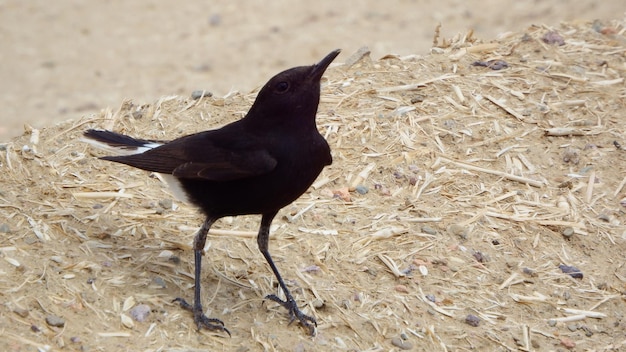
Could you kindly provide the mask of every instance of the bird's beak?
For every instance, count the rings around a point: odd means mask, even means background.
[[[312,80],[320,80],[322,76],[328,67],[331,63],[338,55],[342,50],[338,49],[331,52],[319,62],[313,66],[313,68],[309,75]]]

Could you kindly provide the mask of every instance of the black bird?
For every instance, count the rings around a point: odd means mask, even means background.
[[[280,304],[288,310],[291,322],[297,319],[311,334],[315,333],[316,320],[299,309],[271,257],[268,246],[270,225],[278,211],[295,200],[307,190],[323,169],[332,162],[329,145],[319,132],[315,122],[320,96],[320,80],[325,71],[340,52],[336,49],[315,65],[296,67],[282,72],[271,78],[259,92],[254,103],[244,118],[219,128],[182,137],[169,142],[159,142],[137,139],[110,131],[90,129],[83,134],[87,142],[123,155],[102,157],[102,159],[161,174],[177,197],[192,203],[202,210],[207,217],[194,238],[195,278],[194,301],[192,306],[179,297],[175,300],[184,308],[192,311],[197,327],[225,331],[230,334],[219,319],[207,317],[203,312],[200,291],[201,263],[202,253],[210,227],[218,219],[227,216],[254,214],[262,215],[257,241],[259,249],[269,265],[286,297],[285,301],[272,294],[265,297]]]

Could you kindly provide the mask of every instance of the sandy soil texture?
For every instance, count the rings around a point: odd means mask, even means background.
[[[166,2],[154,0],[85,2],[68,0],[51,2],[40,0],[28,1],[6,0],[0,2],[0,106],[0,142],[22,133],[24,122],[38,127],[99,112],[102,108],[118,106],[123,99],[132,99],[138,104],[150,102],[166,94],[188,94],[195,89],[205,89],[221,96],[234,89],[245,93],[262,84],[268,77],[287,67],[312,63],[324,53],[340,47],[348,54],[365,45],[371,49],[375,58],[392,53],[404,55],[429,53],[436,24],[443,23],[442,34],[448,38],[472,27],[480,38],[491,39],[504,32],[519,30],[533,23],[555,25],[564,20],[621,18],[626,8],[623,1],[565,0],[524,1],[470,0],[402,0],[393,2],[364,0],[346,2],[334,1],[285,1],[253,2],[239,0]]]
[[[142,105],[130,103],[53,126],[32,130],[0,146],[0,344],[1,351],[399,351],[623,351],[626,347],[626,177],[625,124],[626,22],[622,20],[564,23],[556,27],[531,26],[489,43],[467,35],[443,43],[429,55],[389,56],[377,61],[365,55],[351,65],[334,65],[325,73],[317,125],[332,147],[334,163],[325,169],[308,192],[281,212],[274,222],[270,244],[272,255],[301,307],[318,320],[317,336],[311,338],[298,325],[290,324],[283,308],[262,298],[269,293],[280,294],[272,274],[256,247],[257,216],[222,219],[209,236],[202,275],[204,305],[208,315],[223,320],[233,335],[197,330],[190,315],[171,301],[176,297],[191,298],[193,286],[192,238],[202,219],[195,210],[175,200],[161,181],[149,173],[98,160],[101,154],[78,140],[88,127],[106,128],[150,139],[164,139],[222,125],[242,117],[255,97],[255,92],[191,99],[188,95],[163,97]],[[337,61],[350,61],[346,52]]]
[[[626,106],[626,19],[622,2],[560,1],[511,2],[435,1],[357,2],[273,2],[260,6],[238,1],[208,2],[60,2],[0,2],[0,81],[2,106],[0,116],[0,351],[576,351],[626,351]],[[317,125],[331,146],[334,161],[302,197],[281,211],[274,222],[269,248],[302,310],[318,318],[317,336],[310,338],[298,324],[290,324],[283,308],[263,299],[267,293],[280,294],[273,276],[257,248],[258,215],[222,219],[209,235],[202,274],[204,306],[209,316],[221,318],[233,334],[197,330],[190,315],[171,301],[176,297],[193,297],[192,238],[202,219],[196,210],[176,200],[156,175],[96,159],[104,154],[79,141],[85,128],[105,128],[148,139],[168,139],[219,126],[242,117],[267,79],[285,68],[314,62],[338,46],[344,50],[324,76]],[[193,100],[191,91],[207,89],[215,95]],[[370,47],[372,54],[351,58],[363,44]],[[444,24],[433,48],[433,35],[438,21]]]

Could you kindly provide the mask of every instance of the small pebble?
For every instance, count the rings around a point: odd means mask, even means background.
[[[311,302],[314,308],[319,309],[323,308],[325,304],[325,303],[322,299],[316,298]]]
[[[421,231],[427,234],[431,235],[435,235],[437,234],[437,230],[427,225],[423,225],[421,228]]]
[[[95,209],[100,209],[104,207],[103,204],[97,203],[93,205],[92,208]]]
[[[551,327],[552,327],[556,326],[557,322],[556,320],[552,319],[551,319],[547,321],[547,324]]]
[[[581,279],[583,278],[583,274],[581,270],[573,266],[570,266],[561,264],[559,267],[563,273],[567,274],[576,279]]]
[[[460,225],[456,224],[450,224],[452,225],[448,226],[447,231],[450,235],[458,236],[462,239],[467,239],[467,232],[466,228]]]
[[[592,27],[596,32],[601,33],[605,26],[601,21],[596,19],[592,24]]]
[[[566,163],[578,164],[580,162],[580,158],[579,154],[577,150],[573,148],[569,148],[564,151],[562,159]]]
[[[395,290],[398,292],[404,293],[408,293],[409,291],[406,285],[399,284],[395,286]]]
[[[591,337],[594,334],[589,327],[585,326],[578,327],[585,332],[585,336],[587,337]]]
[[[545,34],[542,39],[545,43],[550,44],[555,44],[559,46],[565,45],[565,43],[564,39],[558,32],[554,31],[550,31]]]
[[[160,277],[157,277],[153,278],[153,283],[157,286],[161,288],[165,288],[167,287],[166,283],[164,279]]]
[[[46,318],[46,323],[51,326],[58,327],[62,327],[65,325],[65,321],[64,319],[54,315],[48,315]]]
[[[414,104],[423,102],[425,100],[425,96],[421,95],[416,95],[410,99],[411,104]]]
[[[570,339],[565,337],[561,339],[561,345],[562,345],[568,349],[573,349],[575,346],[576,348],[576,343]]]
[[[372,268],[367,267],[364,271],[365,272],[372,276],[376,277],[377,275],[377,270],[376,270]]]
[[[405,269],[401,270],[401,273],[408,276],[409,275],[417,268],[412,264]]]
[[[487,67],[493,70],[500,70],[506,68],[510,67],[509,66],[507,62],[503,60],[490,60],[486,63],[488,63],[488,66]]]
[[[475,327],[479,326],[480,322],[480,318],[477,317],[477,316],[470,314],[465,318],[465,323],[471,326]]]
[[[335,342],[337,343],[338,347],[342,349],[346,349],[347,347],[347,346],[343,340],[339,337],[335,337]]]
[[[129,312],[131,316],[135,321],[142,322],[146,320],[150,313],[150,308],[148,305],[144,304],[139,304],[132,308]]]
[[[368,193],[369,189],[365,186],[361,185],[359,185],[355,187],[356,192],[362,195]]]
[[[131,114],[133,118],[137,119],[141,119],[143,116],[144,111],[140,109],[133,111]]]
[[[539,342],[536,340],[532,339],[531,342],[531,346],[534,348],[538,350],[541,346]]]
[[[533,269],[526,267],[522,269],[522,272],[526,275],[533,277],[537,277],[539,275]]]
[[[220,14],[211,14],[209,17],[209,24],[212,26],[219,26],[221,23],[222,22],[222,18]]]
[[[449,119],[448,120],[444,120],[443,123],[444,127],[451,130],[455,130],[457,125],[456,121]]]
[[[23,239],[25,244],[31,245],[39,242],[39,239],[35,236],[37,235],[31,234],[33,235],[28,235]]]
[[[28,316],[29,312],[28,310],[20,307],[17,307],[13,309],[13,312],[23,318],[25,318]]]
[[[574,229],[572,227],[568,227],[564,229],[562,233],[564,237],[568,239],[572,237],[574,233]]]
[[[171,210],[173,206],[173,201],[170,199],[163,199],[159,201],[159,207],[160,205],[163,209],[170,210]]]
[[[10,228],[8,224],[4,223],[0,224],[0,233],[8,233],[10,232]]]
[[[340,301],[340,306],[345,309],[350,309],[350,307],[351,305],[349,300],[345,299]]]
[[[169,258],[175,254],[172,251],[168,250],[162,250],[158,255],[159,258]]]
[[[212,97],[213,94],[210,92],[203,90],[195,90],[197,91],[193,91],[191,95],[192,99],[196,100],[205,97]]]
[[[321,268],[319,266],[315,265],[312,265],[305,267],[301,269],[301,272],[312,273],[316,273],[321,272]]]
[[[490,60],[488,61],[476,61],[471,64],[473,66],[480,66],[489,68],[493,70],[500,70],[504,68],[508,68],[509,66],[507,62],[503,60]]]
[[[406,341],[399,337],[395,337],[391,339],[391,344],[401,349],[402,350],[409,350],[413,348],[412,344],[410,342]]]
[[[475,251],[473,254],[473,256],[477,262],[482,263],[483,263],[489,260],[487,258],[482,252],[478,251]]]
[[[333,198],[338,198],[344,201],[349,202],[351,201],[351,198],[349,193],[349,189],[346,187],[344,188],[343,188],[335,190],[332,191],[333,195]]]
[[[573,332],[577,330],[578,328],[579,327],[575,324],[568,324],[567,326],[568,330],[572,331]]]

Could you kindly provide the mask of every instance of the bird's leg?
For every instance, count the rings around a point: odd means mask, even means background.
[[[224,327],[224,323],[220,320],[215,318],[209,318],[204,314],[201,302],[201,266],[202,252],[205,245],[208,232],[211,226],[217,219],[208,216],[195,236],[193,248],[194,252],[195,265],[194,276],[194,300],[193,305],[189,304],[182,298],[176,298],[174,301],[179,303],[182,308],[193,312],[194,321],[199,329],[204,328],[211,330],[219,330],[227,332],[230,336],[229,330]]]
[[[297,318],[304,327],[309,329],[309,333],[314,336],[315,332],[315,328],[317,325],[315,318],[307,315],[302,312],[286,286],[278,270],[273,261],[269,252],[269,237],[270,225],[277,212],[263,214],[257,240],[258,245],[261,252],[270,266],[277,279],[279,284],[285,295],[286,300],[284,301],[274,294],[267,295],[265,298],[278,303],[284,307],[289,311],[290,319],[290,324]]]

